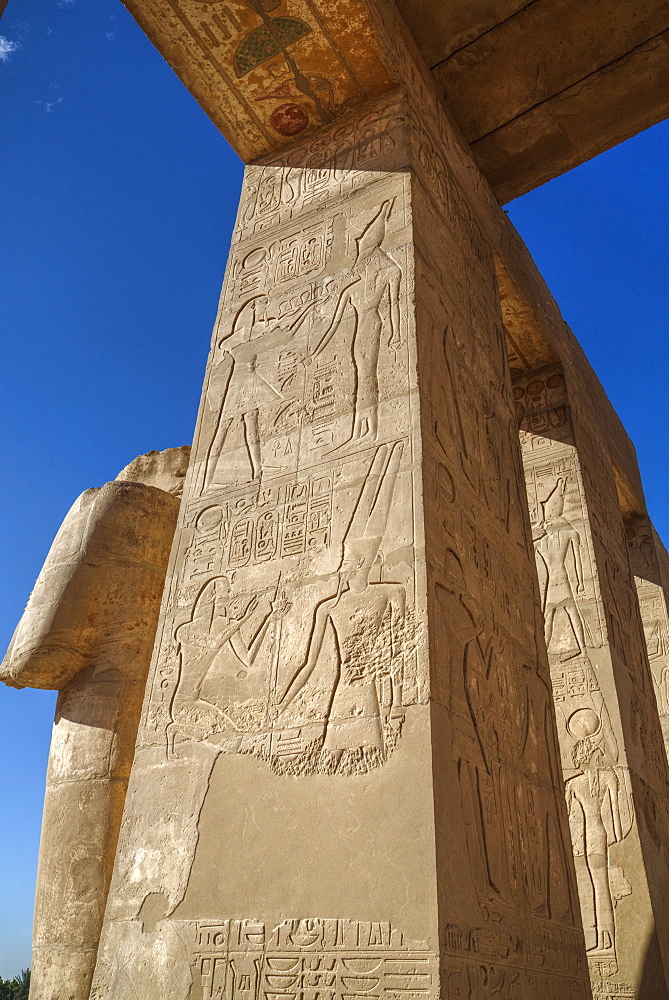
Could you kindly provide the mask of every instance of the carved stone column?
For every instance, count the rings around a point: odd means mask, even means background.
[[[571,395],[560,367],[549,367],[517,379],[514,387],[543,610],[578,885],[592,983],[595,995],[663,998],[668,995],[662,962],[669,964],[667,843],[669,830],[667,765],[617,494],[613,469],[587,401]]]
[[[165,490],[177,487],[181,450],[144,455],[120,474],[123,479],[85,492],[74,504],[57,534],[0,670],[0,679],[13,686],[59,689],[48,767],[36,893],[30,1000],[88,1000],[110,880],[171,542],[176,522],[179,501]],[[165,486],[162,490],[135,480],[142,477]]]
[[[669,590],[669,556],[649,518],[645,515],[626,522],[626,531],[631,568],[634,575],[658,709],[666,748],[669,753],[669,613],[667,597]]]
[[[589,993],[545,653],[535,641],[540,612],[492,255],[462,191],[449,123],[427,93],[410,98],[398,90],[327,127],[303,143],[248,167],[215,330],[115,866],[92,996],[96,1000],[215,998],[398,998],[583,997]]]

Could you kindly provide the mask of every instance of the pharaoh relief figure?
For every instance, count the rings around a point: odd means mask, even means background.
[[[277,599],[278,584],[271,599],[265,593],[233,597],[229,577],[221,575],[207,582],[197,598],[190,619],[175,628],[179,664],[179,678],[171,704],[171,720],[167,733],[170,757],[179,756],[175,744],[177,737],[205,741],[219,750],[235,750],[248,729],[260,730],[267,721],[267,680],[263,672],[254,666],[269,628],[289,611],[291,606],[285,599]]]
[[[403,442],[377,449],[344,540],[335,593],[316,606],[305,659],[288,681],[280,702],[284,714],[307,685],[318,666],[328,631],[335,640],[329,647],[335,654],[336,666],[322,750],[334,769],[360,759],[363,767],[376,765],[384,760],[399,734],[402,718],[402,638],[406,599],[405,588],[402,584],[370,580],[379,554],[391,504],[403,449]],[[390,696],[386,705],[380,692],[384,679],[390,682]]]
[[[353,324],[352,356],[355,375],[355,395],[353,423],[349,441],[343,442],[376,441],[378,430],[378,408],[379,398],[378,365],[382,339],[385,330],[388,348],[396,352],[401,345],[399,294],[402,271],[398,264],[382,247],[394,201],[390,199],[383,202],[378,211],[356,240],[355,260],[344,288],[340,291],[331,321],[312,352],[312,357],[317,358],[326,350],[349,317]]]
[[[575,597],[585,592],[581,551],[581,538],[577,529],[564,515],[566,480],[559,478],[552,492],[541,504],[541,519],[533,530],[533,539],[542,589],[546,647],[550,650],[557,612],[563,610],[569,621],[578,647],[574,655],[584,653],[586,646],[585,625]]]
[[[269,298],[265,295],[257,295],[245,302],[236,314],[230,330],[217,343],[212,384],[215,388],[209,397],[209,406],[219,411],[215,431],[206,457],[203,490],[216,485],[243,482],[258,482],[266,468],[262,457],[260,418],[263,411],[285,402],[281,389],[272,383],[271,373],[263,368],[263,358],[284,347],[292,341],[314,304],[309,297],[276,316],[270,314]]]
[[[474,596],[468,592],[462,560],[452,549],[447,549],[436,595],[441,621],[440,649],[443,665],[436,678],[438,696],[449,712],[452,757],[457,767],[469,860],[482,913],[498,918],[504,907],[517,904],[521,885],[515,866],[521,836],[525,845],[523,880],[528,901],[541,913],[545,902],[549,854],[559,858],[554,819],[527,787],[514,789],[518,774],[537,766],[530,759],[533,747],[544,747],[549,740],[541,718],[546,716],[548,693],[535,683],[534,701],[523,699],[522,672]],[[542,726],[536,733],[529,732],[534,725]]]

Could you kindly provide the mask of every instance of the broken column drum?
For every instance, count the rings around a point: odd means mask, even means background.
[[[169,553],[178,509],[177,498],[142,482],[114,482],[87,491],[73,504],[54,541],[0,670],[0,676],[8,684],[59,690],[49,759],[36,891],[30,1000],[87,1000],[112,870]]]

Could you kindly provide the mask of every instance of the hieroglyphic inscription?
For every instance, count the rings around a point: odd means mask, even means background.
[[[186,1000],[195,996],[207,1000],[399,1000],[438,1000],[438,959],[426,942],[407,938],[397,927],[387,921],[363,921],[339,918],[287,918],[275,926],[253,918],[215,920],[151,919],[143,911],[138,920],[130,921],[124,929],[127,951],[121,963],[104,953],[90,1000],[116,1000],[120,996],[131,996],[143,1000]],[[162,953],[170,954],[168,963],[162,962]]]
[[[168,754],[178,757],[181,741],[199,739],[218,751],[252,753],[269,761],[276,770],[362,771],[382,763],[395,746],[403,721],[405,675],[410,674],[414,642],[412,618],[406,607],[406,586],[370,578],[379,556],[404,448],[403,441],[375,449],[343,541],[343,556],[329,595],[324,595],[311,611],[312,625],[301,664],[282,679],[278,661],[282,622],[293,606],[280,577],[262,592],[234,590],[235,571],[212,576],[208,569],[190,612],[177,614],[174,635],[179,675],[169,705]],[[308,506],[314,492],[287,492],[287,532],[269,542],[270,556],[285,561],[305,554],[307,524],[318,525],[321,512],[331,506],[330,481],[319,480],[325,492],[316,494],[316,507]],[[257,552],[257,531],[269,523],[261,510],[255,521],[247,516],[235,520],[226,534],[229,547],[219,546],[229,565],[249,566],[252,552]],[[274,639],[265,650],[266,672],[254,670],[271,627]],[[207,523],[222,533],[222,519],[207,509]],[[328,541],[322,527],[312,528],[315,540]],[[415,697],[415,678],[407,691]],[[256,561],[255,569],[262,569],[264,561]],[[210,554],[214,542],[204,548]]]
[[[280,556],[299,555],[319,547],[324,548],[330,545],[333,495],[333,475],[326,474],[301,481],[268,486],[225,499],[221,504],[211,503],[215,495],[208,497],[206,502],[196,501],[190,507],[193,538],[186,554],[178,600],[180,605],[186,605],[195,598],[202,582],[219,573],[265,562]]]
[[[392,95],[371,106],[366,113],[342,122],[325,141],[320,137],[293,148],[279,160],[268,159],[264,164],[247,169],[247,191],[241,205],[233,237],[233,246],[297,218],[305,211],[312,211],[354,192],[363,184],[382,178],[383,172],[401,165],[406,118],[403,102],[398,95]],[[328,232],[319,221],[305,230],[312,239],[314,233]],[[259,267],[266,254],[259,248],[255,251],[250,247],[248,252],[257,254],[255,262]],[[326,254],[332,252],[326,238]]]
[[[320,273],[328,262],[332,246],[332,219],[325,222],[318,222],[304,230],[300,229],[266,246],[264,242],[232,258],[230,281],[236,294],[243,296],[266,290],[268,284],[283,285],[296,279]]]
[[[249,1000],[365,1000],[430,1000],[438,995],[435,957],[425,943],[408,940],[388,922],[367,922],[339,919],[287,919],[272,930],[259,921],[246,920],[202,921],[197,924],[194,960],[196,973],[201,979],[203,1000]]]
[[[402,314],[406,220],[402,177],[392,185],[381,175],[371,209],[367,198],[343,214],[335,198],[311,221],[329,171],[263,166],[251,168],[215,335],[191,485],[182,516],[179,568],[165,605],[168,616],[156,660],[154,695],[147,711],[145,732],[150,744],[163,737],[168,759],[177,762],[194,742],[212,752],[253,754],[279,773],[362,773],[383,763],[398,744],[407,707],[425,694],[419,680],[412,555],[410,370]],[[336,133],[346,157],[370,163],[385,154],[397,105]],[[271,212],[274,237],[259,243],[257,224]],[[341,169],[335,185],[350,181],[351,170]]]
[[[555,370],[525,382],[517,383],[514,387],[514,403],[519,430],[539,435],[549,435],[566,425],[568,417],[564,375],[559,371]]]
[[[566,981],[571,1000],[589,997],[590,993],[586,983],[577,979],[566,980],[564,976],[581,977],[583,972],[579,958],[579,930],[542,921],[517,919],[508,929],[498,927],[462,927],[449,923],[445,929],[442,967],[445,973],[444,994],[447,1000],[477,999],[488,1000],[501,995],[510,998],[520,995],[521,989],[528,989],[530,996],[540,996],[555,1000],[565,997]]]

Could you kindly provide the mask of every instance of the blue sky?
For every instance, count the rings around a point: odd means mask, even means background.
[[[4,360],[0,377],[1,456],[6,488],[0,492],[0,646],[5,649],[53,537],[68,507],[83,489],[109,481],[136,454],[190,442],[242,173],[238,159],[117,0],[10,0],[0,24],[1,161],[0,166],[0,322]],[[669,461],[669,372],[666,347],[669,300],[668,123],[664,123],[507,206],[637,446],[650,511],[664,537],[669,541],[669,513],[665,499]],[[55,697],[52,692],[14,691],[0,685],[0,976],[11,976],[29,964],[33,896],[45,769]]]

